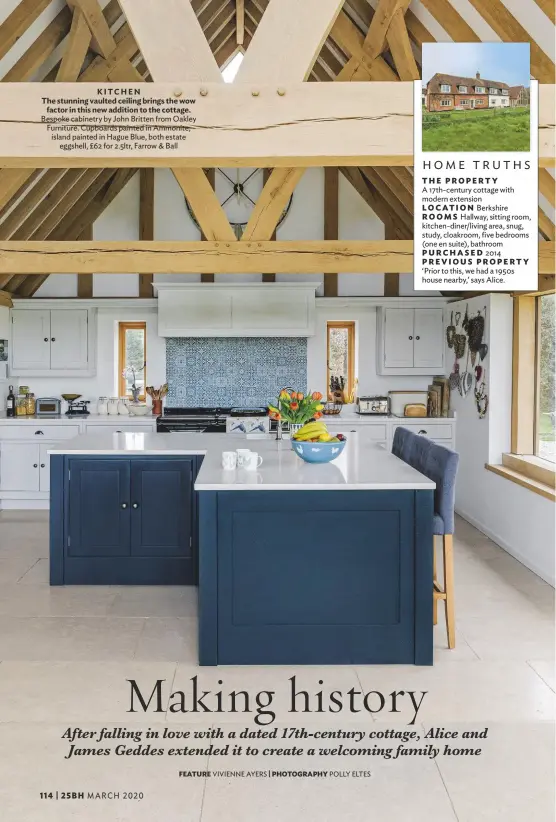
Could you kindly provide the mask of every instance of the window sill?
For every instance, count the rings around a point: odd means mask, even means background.
[[[486,469],[523,487],[554,502],[556,499],[556,494],[554,486],[534,479],[521,472],[509,467],[506,465],[495,465],[486,463]]]

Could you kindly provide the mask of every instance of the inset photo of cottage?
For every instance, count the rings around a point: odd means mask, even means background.
[[[422,150],[431,152],[530,151],[530,48],[528,43],[428,43],[423,45],[422,70],[423,83],[422,98]]]

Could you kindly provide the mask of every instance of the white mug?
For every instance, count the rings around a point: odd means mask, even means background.
[[[222,468],[226,470],[234,470],[237,465],[237,461],[238,457],[236,451],[224,451],[222,454]]]
[[[247,470],[251,471],[255,471],[259,468],[263,461],[262,456],[255,452],[251,452],[244,457],[243,467]]]
[[[237,455],[237,463],[238,467],[244,467],[245,462],[246,458],[252,453],[249,449],[237,449],[236,453]]]

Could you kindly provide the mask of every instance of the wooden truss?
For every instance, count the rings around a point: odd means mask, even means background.
[[[312,81],[299,93],[309,95],[314,81],[378,81],[374,94],[380,97],[380,82],[397,83],[403,98],[403,82],[420,78],[420,46],[435,39],[409,9],[407,0],[379,0],[375,11],[366,0],[164,0],[164,16],[153,0],[111,0],[102,11],[98,0],[71,0],[9,69],[2,82],[135,82],[219,84],[218,94],[238,93],[222,87],[221,67],[242,47],[246,54],[236,82],[258,94],[252,102],[261,102],[263,88],[293,88],[307,80]],[[281,213],[312,157],[285,151],[281,164],[274,157],[263,191],[239,243],[213,191],[210,174],[193,166],[173,170],[203,232],[205,263],[196,248],[179,249],[179,270],[200,272],[206,282],[214,271],[261,271],[267,281],[275,271],[325,271],[325,294],[336,294],[337,271],[385,271],[387,293],[396,293],[397,274],[409,271],[406,243],[413,237],[413,181],[410,152],[372,153],[366,148],[360,155],[319,157],[319,164],[333,166],[326,172],[325,243],[289,245],[288,249],[273,240]],[[19,296],[31,296],[55,267],[56,253],[48,253],[49,242],[68,244],[58,260],[78,271],[80,294],[90,287],[90,271],[140,270],[140,295],[150,294],[151,273],[169,264],[176,251],[156,245],[131,249],[135,261],[114,265],[116,249],[95,244],[86,253],[73,242],[90,240],[92,224],[134,175],[140,162],[118,169],[105,162],[94,168],[54,168],[55,162],[37,162],[32,167],[0,169],[0,288]],[[555,115],[548,84],[554,84],[554,64],[499,0],[471,0],[473,6],[503,41],[530,41],[533,74],[542,84],[541,118],[545,119],[540,151],[546,165],[553,163]],[[386,243],[338,244],[338,180],[335,165],[384,223]],[[7,53],[49,4],[49,0],[22,0],[0,27],[0,59]],[[479,37],[448,0],[420,0],[454,41],[479,41]],[[151,169],[141,169],[141,240],[153,240],[153,178]],[[542,167],[538,180],[543,201],[554,207],[554,178]],[[555,241],[555,227],[549,214],[542,207],[539,212],[540,235],[544,240]],[[540,243],[543,270],[552,271],[553,242]],[[555,20],[549,0],[535,0],[545,14]],[[279,96],[280,102],[292,104],[294,93]],[[24,242],[29,256],[12,245]],[[259,149],[257,164],[266,165]],[[337,96],[329,86],[330,101]],[[29,259],[38,263],[29,271]]]

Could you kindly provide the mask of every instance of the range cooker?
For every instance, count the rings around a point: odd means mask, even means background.
[[[250,408],[214,407],[210,408],[196,407],[194,408],[165,408],[163,414],[157,418],[157,432],[168,433],[178,432],[183,433],[191,432],[204,433],[224,433],[235,429],[234,420],[237,420],[239,425],[243,425],[242,420],[249,418],[267,418],[267,408]]]

